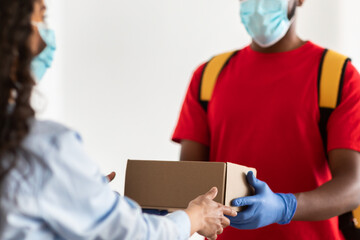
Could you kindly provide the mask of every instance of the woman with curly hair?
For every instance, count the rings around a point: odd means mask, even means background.
[[[57,123],[37,120],[33,109],[30,104],[31,94],[36,80],[40,80],[50,65],[55,48],[53,32],[45,27],[43,20],[46,9],[43,0],[0,0],[0,187],[1,193],[0,198],[0,239],[112,239],[187,239],[193,232],[198,232],[206,237],[213,239],[222,232],[223,228],[229,225],[229,221],[224,215],[237,215],[234,211],[211,200],[218,194],[216,188],[190,202],[186,211],[178,211],[166,216],[159,216],[143,214],[140,207],[134,202],[113,192],[108,185],[108,180],[101,174],[97,165],[82,150],[81,139],[77,133]]]

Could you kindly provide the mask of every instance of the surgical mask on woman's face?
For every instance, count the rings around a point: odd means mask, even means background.
[[[40,35],[43,40],[46,44],[46,47],[32,60],[31,67],[32,72],[35,78],[35,80],[39,82],[43,77],[47,69],[51,66],[56,48],[55,38],[55,34],[53,30],[49,29],[42,23],[34,23],[35,26],[37,26]]]
[[[289,0],[245,0],[241,2],[241,8],[240,12],[241,20],[245,27],[247,31],[254,41],[261,47],[265,48],[269,47],[273,45],[279,41],[285,36],[289,29],[295,17],[295,14],[290,21],[288,18],[288,4]]]

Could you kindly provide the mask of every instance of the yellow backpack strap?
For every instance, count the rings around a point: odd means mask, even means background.
[[[201,79],[199,97],[199,101],[206,112],[207,110],[207,106],[209,101],[211,100],[214,89],[218,78],[220,74],[229,61],[238,51],[232,51],[230,52],[224,53],[216,56],[211,59],[207,63],[204,68]]]
[[[347,64],[350,60],[349,58],[336,52],[331,50],[325,49],[323,55],[321,59],[318,78],[318,93],[320,113],[320,118],[319,127],[325,149],[325,153],[327,153],[327,123],[330,116],[333,110],[337,107],[340,102],[343,82],[346,68]]]
[[[360,206],[355,210],[353,212],[353,220],[354,224],[357,229],[360,229]]]
[[[341,97],[342,84],[347,64],[350,59],[349,58],[334,51],[325,49],[320,66],[319,85],[319,107],[326,108],[335,109],[338,104],[339,104]]]
[[[318,81],[318,87],[320,115],[320,121],[319,125],[326,154],[327,151],[327,131],[326,129],[328,120],[333,110],[340,104],[343,82],[347,64],[350,60],[349,58],[334,51],[326,49],[323,54],[320,65]],[[359,207],[352,212],[339,216],[339,225],[344,234],[350,236],[360,236],[360,207]]]

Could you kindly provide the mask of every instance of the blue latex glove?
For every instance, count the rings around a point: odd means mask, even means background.
[[[169,212],[166,210],[149,209],[142,209],[142,212],[148,214],[163,216],[167,215]]]
[[[253,186],[255,190],[255,195],[251,196],[234,199],[231,204],[238,207],[243,206],[248,206],[246,209],[238,213],[237,217],[229,217],[231,224],[231,226],[240,229],[257,229],[274,223],[287,224],[291,221],[296,211],[297,203],[296,197],[292,194],[274,193],[265,182],[258,180],[254,175],[252,171],[247,174],[247,180],[251,186]]]

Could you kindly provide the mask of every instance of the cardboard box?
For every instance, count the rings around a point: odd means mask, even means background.
[[[216,186],[219,191],[217,196],[214,200],[227,206],[231,206],[231,201],[236,198],[250,195],[252,191],[246,180],[246,175],[248,171],[253,171],[256,175],[256,169],[246,167],[231,163],[213,162],[163,161],[150,161],[128,160],[125,183],[125,196],[131,198],[144,208],[174,210],[187,208],[189,202],[199,196],[207,192],[211,187]],[[237,207],[233,209],[239,210]]]

